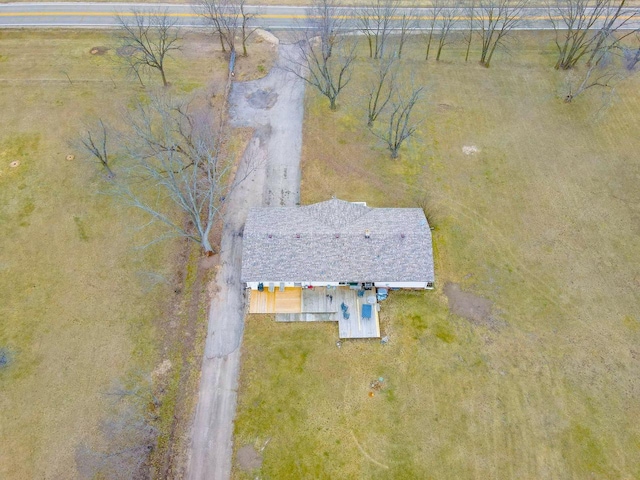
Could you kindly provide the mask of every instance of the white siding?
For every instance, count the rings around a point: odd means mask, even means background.
[[[376,287],[390,288],[413,289],[433,289],[433,286],[428,286],[426,282],[375,282]]]
[[[276,281],[270,282],[266,281],[264,282],[247,282],[247,287],[257,291],[259,283],[263,283],[265,289],[269,289],[269,284],[271,283],[275,289],[279,288],[281,283],[284,283],[284,287],[307,287],[311,286],[315,287],[334,286],[338,286],[339,282],[314,281],[298,282],[280,282]],[[428,286],[427,282],[374,282],[375,287],[410,289],[433,289],[433,286]]]
[[[290,287],[306,287],[311,286],[315,287],[332,286],[338,286],[338,282],[328,282],[324,281],[320,282],[311,281],[299,282],[284,282],[274,281],[272,282],[266,281],[262,282],[247,282],[247,288],[251,288],[253,290],[257,290],[259,283],[263,283],[264,288],[268,290],[270,283],[273,284],[274,288],[277,289],[279,288],[281,283],[284,283],[285,288]]]

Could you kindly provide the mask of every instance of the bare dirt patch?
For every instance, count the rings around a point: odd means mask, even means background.
[[[254,108],[259,109],[269,109],[273,107],[277,100],[278,94],[274,92],[269,89],[258,89],[247,96],[248,103]]]
[[[161,362],[152,373],[151,375],[154,379],[159,377],[163,377],[165,375],[170,371],[172,367],[172,363],[169,359],[165,359],[162,363]]]
[[[109,50],[109,48],[108,47],[100,46],[95,46],[90,49],[89,53],[92,55],[102,55],[106,54]]]
[[[475,324],[492,328],[496,328],[504,325],[503,322],[498,321],[491,315],[493,303],[487,299],[469,292],[464,292],[458,284],[449,282],[445,284],[444,292],[448,299],[449,308],[452,313],[466,319]]]
[[[203,256],[199,261],[199,267],[205,270],[208,270],[217,266],[220,262],[220,255],[218,254],[213,254],[215,255],[207,256]]]
[[[252,471],[261,467],[263,459],[261,455],[256,451],[252,445],[245,445],[239,449],[237,453],[237,457],[238,463],[241,469],[248,472]]]

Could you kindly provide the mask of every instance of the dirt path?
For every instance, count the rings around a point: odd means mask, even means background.
[[[216,278],[216,294],[212,301],[198,403],[192,429],[187,478],[197,480],[204,479],[211,480],[230,478],[232,455],[233,423],[236,408],[240,353],[244,324],[244,290],[240,280],[242,241],[242,232],[249,208],[257,206],[280,205],[294,205],[299,202],[300,170],[299,166],[302,130],[304,82],[278,68],[274,68],[266,77],[257,81],[234,84],[230,98],[230,112],[233,126],[255,126],[256,131],[241,162],[238,174],[257,161],[259,165],[240,186],[232,192],[227,201],[220,255],[221,267]],[[295,47],[281,44],[279,51],[281,62],[295,52]]]

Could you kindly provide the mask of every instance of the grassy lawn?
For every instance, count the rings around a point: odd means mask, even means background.
[[[141,373],[147,375],[167,358],[174,364],[166,376],[167,396],[160,415],[174,419],[175,385],[184,373],[180,361],[201,357],[197,349],[180,354],[183,335],[201,335],[204,323],[192,325],[188,331],[178,330],[191,299],[188,289],[197,284],[194,273],[198,255],[183,241],[167,241],[142,249],[158,231],[138,229],[149,220],[117,203],[113,198],[100,194],[104,184],[101,172],[67,143],[78,133],[82,120],[95,114],[117,124],[118,114],[145,92],[136,81],[127,78],[114,64],[115,51],[92,55],[92,47],[113,45],[107,32],[37,31],[0,31],[0,271],[0,348],[8,362],[0,368],[0,402],[2,441],[0,452],[0,478],[76,478],[75,453],[80,444],[93,445],[101,439],[103,421],[113,413],[114,401],[103,394],[119,382]],[[168,77],[177,96],[205,86],[215,94],[221,91],[226,70],[224,59],[205,36],[189,36],[182,51],[169,64]],[[256,48],[252,63],[241,60],[239,76],[256,76],[256,63],[269,64],[269,47]],[[163,417],[160,423],[162,441],[171,424]],[[160,79],[150,78],[149,85],[157,85]]]
[[[592,91],[569,106],[561,101],[564,74],[553,70],[554,54],[549,35],[521,35],[510,56],[500,55],[487,70],[473,62],[463,63],[464,51],[448,50],[442,63],[420,61],[420,51],[406,57],[407,67],[413,66],[416,82],[427,85],[428,93],[415,118],[424,118],[415,137],[395,162],[365,129],[363,95],[357,84],[367,64],[363,59],[335,114],[315,91],[307,91],[303,152],[303,204],[337,197],[376,206],[415,206],[426,197],[434,230],[437,289],[433,292],[394,292],[381,308],[381,329],[391,342],[349,341],[336,349],[336,324],[276,324],[271,317],[248,317],[245,336],[235,448],[251,445],[264,455],[260,472],[247,472],[236,465],[234,478],[341,478],[638,478],[640,474],[640,275],[640,159],[640,112],[639,77],[622,83],[609,107],[602,110],[600,92]],[[473,322],[451,314],[443,288],[448,281],[493,303],[491,322]],[[380,392],[369,388],[372,380],[384,378]],[[477,146],[479,153],[465,156],[462,146]]]

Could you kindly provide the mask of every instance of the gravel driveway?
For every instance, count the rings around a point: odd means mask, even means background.
[[[276,65],[266,77],[256,81],[234,84],[229,98],[231,125],[255,127],[255,133],[242,159],[238,175],[250,170],[249,176],[227,199],[220,255],[221,267],[216,278],[216,294],[212,300],[198,402],[191,434],[191,445],[188,462],[188,479],[229,479],[232,463],[233,420],[235,415],[240,364],[240,347],[243,336],[245,304],[244,289],[240,281],[242,242],[242,232],[249,208],[259,206],[291,206],[299,203],[300,176],[300,160],[303,112],[304,82]],[[296,53],[296,45],[280,45],[278,66]]]

